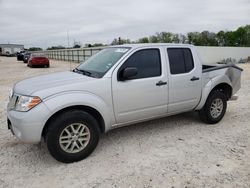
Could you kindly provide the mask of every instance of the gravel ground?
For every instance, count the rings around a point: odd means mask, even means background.
[[[6,119],[6,106],[10,89],[15,82],[28,77],[58,71],[69,70],[69,63],[65,62],[52,61],[49,69],[36,68],[32,69],[27,67],[21,62],[17,62],[15,58],[0,57],[0,180],[0,187],[106,187],[246,187],[250,188],[250,88],[250,64],[242,65],[244,71],[242,77],[242,88],[238,94],[240,98],[236,101],[229,102],[227,113],[222,121],[215,125],[206,125],[199,120],[196,113],[192,112],[126,127],[114,130],[101,137],[98,147],[87,159],[73,164],[63,164],[56,161],[48,154],[45,144],[33,145],[23,144],[18,140],[7,130]]]

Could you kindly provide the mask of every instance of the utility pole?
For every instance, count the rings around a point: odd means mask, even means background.
[[[67,29],[67,38],[68,44],[68,48],[69,50],[69,33]],[[70,72],[71,70],[71,60],[70,62]],[[69,56],[69,53],[66,54]],[[68,51],[68,52],[69,52],[70,51]]]
[[[121,45],[121,37],[119,37],[118,40],[118,44]]]
[[[69,49],[69,33],[67,29],[67,37],[68,47]]]

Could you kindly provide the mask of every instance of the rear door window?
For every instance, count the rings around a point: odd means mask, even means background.
[[[191,71],[194,67],[193,59],[191,50],[187,48],[168,48],[167,50],[169,61],[170,69],[170,73],[173,74],[178,74],[187,73]]]

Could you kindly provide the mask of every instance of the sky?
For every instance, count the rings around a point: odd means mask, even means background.
[[[113,39],[118,37],[127,38],[134,40],[163,31],[186,34],[187,32],[208,30],[213,32],[217,32],[221,30],[234,30],[241,26],[250,24],[250,0],[128,0],[124,1],[114,0],[31,0],[0,0],[0,43],[7,43],[24,44],[26,48],[34,46],[45,48],[58,45],[68,46],[68,36],[70,47],[76,41],[82,44],[91,43],[111,43]]]

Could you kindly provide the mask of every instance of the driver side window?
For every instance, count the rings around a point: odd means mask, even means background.
[[[120,68],[118,72],[118,78],[119,80],[119,76],[124,69],[126,68],[130,68],[132,67],[137,69],[137,75],[133,77],[130,78],[130,80],[134,79],[138,79],[152,77],[160,76],[161,74],[161,67],[160,50],[158,49],[143,49],[145,50],[140,50],[131,55],[124,63]]]

